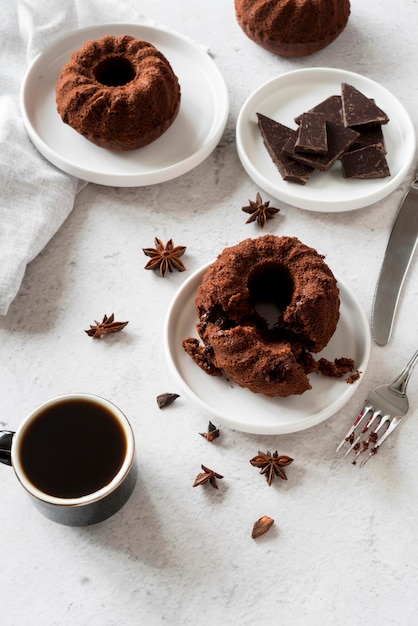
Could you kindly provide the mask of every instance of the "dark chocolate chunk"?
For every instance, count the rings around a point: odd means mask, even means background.
[[[297,132],[280,123],[275,121],[264,115],[257,113],[259,128],[266,148],[284,180],[304,185],[308,180],[310,175],[314,170],[310,167],[298,162],[291,158],[283,152],[283,146],[289,140],[294,144],[296,140]]]
[[[320,112],[325,114],[326,120],[335,124],[340,125],[344,125],[342,109],[342,100],[340,95],[333,95],[324,100],[314,107],[308,110],[309,113],[314,112]],[[299,114],[294,120],[299,125],[303,114]]]
[[[347,152],[341,156],[342,171],[345,178],[355,178],[368,179],[383,178],[391,175],[386,159],[384,150],[381,145],[375,145],[360,148],[357,150]]]
[[[295,145],[295,151],[299,153],[305,153],[305,152],[325,155],[328,151],[326,121],[325,114],[320,112],[305,112],[302,116]]]
[[[175,393],[166,392],[166,393],[159,394],[156,398],[157,403],[159,408],[161,409],[173,403],[176,399],[180,397],[179,394]]]
[[[376,125],[385,124],[390,120],[385,112],[376,105],[374,101],[366,96],[356,88],[346,83],[342,83],[342,105],[344,125],[348,127],[363,125]]]
[[[287,141],[283,149],[284,153],[290,157],[298,161],[321,171],[328,171],[337,160],[358,137],[359,133],[351,129],[340,126],[327,122],[328,151],[326,155],[302,153],[296,153],[294,141],[291,139]]]
[[[366,147],[372,145],[381,145],[386,154],[386,149],[385,145],[383,132],[382,128],[379,124],[378,126],[356,126],[355,130],[361,134],[356,140],[352,146],[350,146],[349,151],[356,150],[362,147]]]

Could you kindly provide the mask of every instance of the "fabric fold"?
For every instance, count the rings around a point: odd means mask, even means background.
[[[52,3],[48,0],[0,0],[0,40],[2,64],[0,75],[0,306],[0,315],[5,315],[18,292],[28,263],[34,259],[63,224],[73,208],[76,195],[86,183],[61,171],[47,161],[35,148],[29,138],[24,127],[19,101],[21,84],[29,65],[37,55],[61,37],[74,30],[100,23],[143,22],[132,0],[56,0]]]

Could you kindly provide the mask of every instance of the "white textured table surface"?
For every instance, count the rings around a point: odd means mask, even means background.
[[[137,439],[140,472],[136,490],[125,508],[108,521],[93,527],[76,529],[57,525],[43,518],[29,502],[9,468],[1,466],[0,569],[1,623],[8,626],[39,625],[233,624],[288,623],[299,626],[368,624],[409,625],[417,624],[418,546],[418,372],[412,376],[409,391],[411,410],[407,422],[368,465],[360,470],[334,453],[337,444],[370,388],[395,376],[418,347],[418,269],[415,257],[404,287],[392,340],[384,349],[373,344],[369,366],[352,400],[337,414],[312,429],[286,436],[255,436],[223,428],[219,440],[210,445],[198,433],[206,429],[208,417],[183,396],[164,411],[157,409],[156,396],[163,391],[178,391],[163,355],[162,330],[168,304],[189,274],[213,258],[226,246],[262,233],[294,235],[325,254],[329,266],[349,284],[369,317],[374,288],[394,216],[415,171],[412,167],[404,184],[385,200],[363,210],[338,214],[312,213],[281,204],[281,212],[261,230],[247,223],[241,207],[259,191],[241,167],[235,148],[235,124],[242,102],[262,83],[286,71],[306,67],[337,67],[361,73],[383,84],[400,99],[418,129],[418,82],[416,78],[418,2],[411,0],[352,1],[352,14],[345,32],[326,50],[302,59],[283,59],[264,51],[244,36],[235,21],[233,0],[194,1],[141,0],[140,13],[207,46],[226,81],[230,96],[230,114],[224,136],[211,156],[193,171],[172,182],[141,188],[114,188],[90,184],[78,196],[73,212],[47,247],[29,266],[19,294],[6,317],[0,319],[1,369],[0,417],[3,426],[14,431],[30,408],[54,395],[79,390],[101,394],[117,403],[130,419]],[[143,269],[146,259],[141,248],[152,246],[155,236],[186,246],[186,273],[173,273],[164,279]],[[270,488],[248,462],[260,448],[293,456],[287,482],[276,480]],[[130,323],[124,332],[95,342],[83,332],[93,320],[112,312]],[[191,487],[202,462],[224,475],[218,490]],[[252,522],[266,514],[277,521],[268,534],[255,541],[251,538]]]

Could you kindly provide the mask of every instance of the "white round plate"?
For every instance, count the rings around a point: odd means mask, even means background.
[[[309,376],[313,388],[302,395],[285,398],[271,398],[248,391],[223,377],[212,377],[205,373],[184,350],[182,343],[186,337],[198,337],[195,325],[198,321],[195,303],[196,293],[208,264],[190,276],[181,287],[170,305],[164,328],[164,347],[167,361],[182,391],[206,414],[233,429],[255,434],[280,434],[296,432],[313,426],[331,417],[350,399],[357,389],[357,383],[347,384],[344,379],[337,379],[315,374]],[[347,357],[355,359],[356,368],[364,374],[369,358],[371,341],[368,321],[355,296],[342,281],[338,281],[341,302],[340,317],[336,331],[328,345],[319,355],[329,359]]]
[[[21,105],[25,127],[33,143],[45,158],[62,170],[90,182],[113,186],[132,187],[160,183],[182,175],[198,165],[213,151],[223,134],[229,110],[228,94],[223,77],[208,54],[196,44],[177,34],[149,26],[128,24],[108,24],[78,30],[64,37],[39,55],[28,69],[21,90]],[[127,34],[150,42],[166,56],[179,80],[182,94],[179,114],[173,124],[161,137],[151,144],[138,150],[126,152],[115,152],[95,146],[62,121],[56,109],[55,88],[62,67],[69,59],[73,51],[79,49],[87,40],[99,38],[107,34],[120,35]]]
[[[275,198],[302,209],[324,212],[337,212],[363,208],[382,199],[398,187],[406,175],[414,157],[416,148],[415,132],[411,119],[401,103],[385,88],[371,79],[352,72],[330,68],[311,68],[292,71],[274,78],[257,89],[245,102],[238,116],[236,131],[237,150],[243,167],[256,184]],[[375,99],[377,105],[384,110],[391,120],[382,127],[387,149],[387,159],[391,173],[391,177],[371,180],[343,179],[339,161],[327,172],[315,171],[304,186],[283,180],[265,148],[257,123],[256,112],[261,113],[293,129],[298,128],[293,118],[318,104],[329,96],[341,94],[341,82],[350,83],[368,97]]]

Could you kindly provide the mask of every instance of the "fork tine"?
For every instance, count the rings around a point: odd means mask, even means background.
[[[365,405],[358,415],[357,417],[343,439],[342,439],[336,450],[337,453],[341,449],[344,444],[349,441],[355,430],[360,423],[365,417],[368,413],[368,412],[372,410],[372,405]]]
[[[380,447],[383,443],[401,422],[404,416],[397,416],[393,418],[388,427],[376,443],[376,444],[369,453],[369,455],[364,459],[360,465],[362,468],[368,461],[373,456],[377,453]],[[385,416],[388,417],[390,416]]]
[[[358,457],[369,449],[371,443],[376,444],[378,438],[377,434],[380,430],[390,419],[390,415],[381,415],[381,418],[379,422],[368,435],[367,439],[363,440],[352,462],[355,465],[357,462]]]
[[[376,419],[381,415],[381,411],[379,410],[375,410],[370,418],[363,427],[360,432],[351,444],[344,456],[348,456],[350,452],[354,449],[359,442],[360,442],[361,438],[371,426]]]

